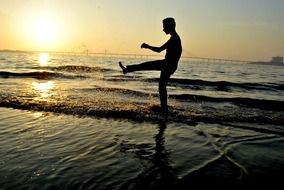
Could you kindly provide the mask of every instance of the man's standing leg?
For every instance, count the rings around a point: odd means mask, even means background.
[[[159,91],[161,107],[162,112],[167,113],[168,113],[167,96],[167,86],[170,76],[170,75],[167,71],[163,70],[161,72],[159,83]]]

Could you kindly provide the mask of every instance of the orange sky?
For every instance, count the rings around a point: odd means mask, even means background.
[[[284,1],[278,0],[269,1],[263,0],[201,0],[180,0],[176,1],[170,0],[82,0],[31,0],[27,1],[17,0],[0,0],[0,21],[1,25],[0,36],[0,49],[36,50],[41,51],[80,51],[86,47],[91,52],[100,52],[125,53],[148,54],[152,52],[140,48],[140,44],[144,42],[158,46],[163,44],[169,37],[162,32],[162,19],[169,16],[174,17],[177,23],[177,30],[182,39],[183,49],[183,56],[191,56],[225,58],[248,60],[269,60],[273,56],[284,56],[284,39],[282,34],[284,30],[284,13],[282,9],[284,5]]]

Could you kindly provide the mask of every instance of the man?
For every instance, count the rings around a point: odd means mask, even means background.
[[[166,87],[168,82],[171,75],[176,71],[178,64],[182,51],[182,47],[180,38],[175,29],[176,24],[174,18],[165,18],[163,21],[163,31],[167,34],[171,35],[170,39],[162,46],[158,47],[151,46],[145,43],[141,44],[141,48],[146,48],[159,53],[164,50],[166,51],[165,59],[161,60],[151,61],[135,65],[129,65],[124,67],[120,61],[118,66],[120,66],[124,74],[131,72],[145,70],[157,70],[161,71],[160,75],[159,84],[159,91],[161,107],[161,111],[164,113],[168,113],[167,96],[167,91]]]

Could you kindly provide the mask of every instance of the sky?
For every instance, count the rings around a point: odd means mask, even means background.
[[[87,49],[91,52],[98,53],[102,52],[113,53],[138,54],[153,54],[148,50],[140,48],[141,43],[147,43],[154,46],[161,46],[170,38],[162,30],[162,20],[167,17],[173,17],[176,21],[176,30],[182,39],[183,52],[182,56],[219,58],[245,60],[262,61],[270,60],[274,56],[284,56],[284,0],[278,0],[151,0],[8,0],[0,0],[0,49],[47,51],[79,51]]]

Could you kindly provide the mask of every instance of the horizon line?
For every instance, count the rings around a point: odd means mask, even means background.
[[[145,54],[125,53],[121,53],[103,52],[89,52],[88,50],[82,51],[49,51],[29,50],[23,50],[5,49],[0,49],[0,52],[20,53],[41,53],[60,54],[65,54],[84,55],[107,55],[116,56],[114,55],[121,56],[130,56],[153,57],[163,57],[163,55],[153,54]],[[208,57],[190,56],[181,56],[181,59],[192,59],[209,60],[214,61],[212,60],[219,61],[238,62],[247,62],[245,63],[253,62],[251,59],[250,61],[246,60],[233,59],[225,58]]]

